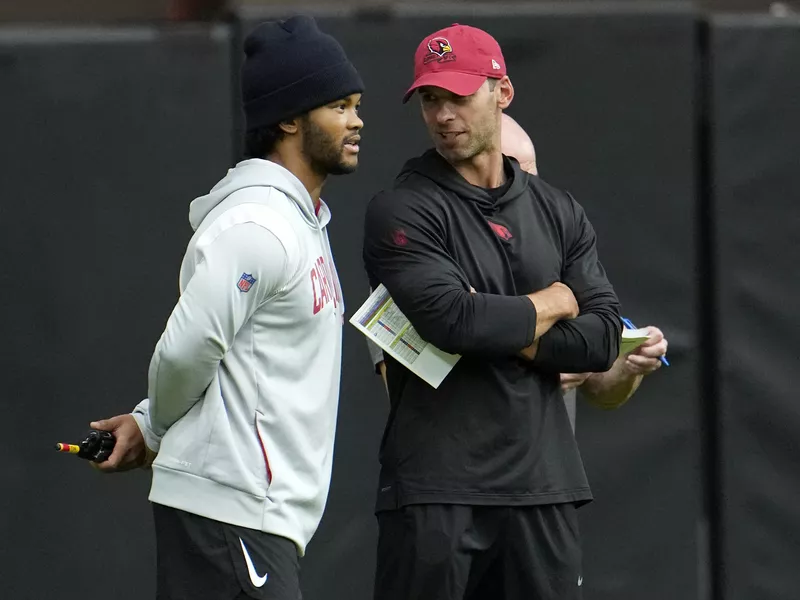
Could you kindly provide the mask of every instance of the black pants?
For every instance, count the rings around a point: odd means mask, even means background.
[[[301,600],[297,546],[288,539],[259,531],[227,524],[157,504],[153,504],[157,549],[157,600]]]
[[[563,504],[517,507],[495,507],[431,504],[420,504],[378,513],[379,536],[374,600],[581,600],[581,554],[576,509],[573,504]]]

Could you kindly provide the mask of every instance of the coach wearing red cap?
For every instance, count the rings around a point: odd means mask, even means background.
[[[376,509],[379,529],[375,600],[572,600],[581,598],[581,554],[575,509],[592,498],[559,386],[559,373],[606,371],[618,356],[621,325],[618,300],[597,257],[595,235],[582,209],[571,196],[522,171],[518,163],[500,152],[501,115],[515,96],[500,47],[488,33],[472,27],[454,25],[424,38],[415,55],[415,78],[403,101],[416,95],[435,148],[407,162],[392,187],[371,199],[365,220],[364,261],[373,289],[382,282],[422,337],[444,351],[463,356],[437,390],[387,356],[387,373],[391,410],[381,448],[381,470]]]

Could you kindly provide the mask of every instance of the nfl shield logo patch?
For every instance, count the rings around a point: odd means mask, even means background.
[[[256,280],[251,274],[243,273],[237,283],[237,288],[242,292],[248,292],[256,281]]]

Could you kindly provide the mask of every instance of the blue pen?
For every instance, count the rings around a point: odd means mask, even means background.
[[[622,316],[622,321],[625,326],[629,329],[637,329],[637,328],[632,321]],[[666,366],[671,366],[665,356],[662,355],[660,358],[661,362]]]

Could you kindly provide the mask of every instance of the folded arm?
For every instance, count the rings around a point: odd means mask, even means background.
[[[457,354],[475,353],[501,355],[515,354],[534,343],[537,319],[536,308],[527,296],[505,296],[470,292],[470,285],[463,271],[447,252],[444,217],[424,199],[409,192],[385,192],[373,198],[367,210],[364,240],[364,261],[373,288],[383,282],[397,305],[424,339],[444,351]]]
[[[572,217],[566,232],[565,262],[562,271],[562,282],[572,290],[577,301],[580,314],[576,318],[558,321],[539,339],[533,363],[538,368],[567,373],[594,372],[608,371],[618,355],[622,328],[619,301],[597,257],[595,233],[582,208],[570,196]]]

